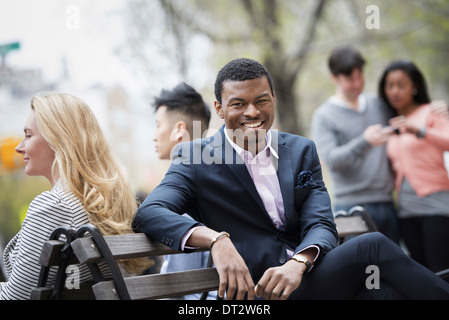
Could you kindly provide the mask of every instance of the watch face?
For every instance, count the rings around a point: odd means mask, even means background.
[[[305,256],[296,255],[292,257],[292,258],[301,263],[304,263],[305,264],[307,268],[306,267],[306,272],[310,269],[311,265],[307,258],[303,257]]]

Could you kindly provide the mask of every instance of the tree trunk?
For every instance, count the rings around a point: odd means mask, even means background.
[[[295,76],[291,77],[286,70],[287,66],[281,61],[270,61],[271,59],[263,62],[264,64],[270,72],[274,81],[275,89],[277,113],[277,119],[279,126],[279,130],[294,134],[303,135],[302,126],[298,123],[297,110],[298,107],[295,89]],[[276,57],[272,58],[276,60]]]

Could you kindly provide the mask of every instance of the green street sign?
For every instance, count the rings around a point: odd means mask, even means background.
[[[20,44],[19,42],[15,42],[13,43],[6,44],[4,45],[0,45],[0,55],[5,56],[9,51],[18,50],[20,49]]]

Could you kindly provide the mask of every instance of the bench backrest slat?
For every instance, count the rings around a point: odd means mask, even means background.
[[[112,254],[115,259],[127,259],[178,253],[176,251],[158,242],[152,240],[142,233],[137,234],[131,234],[111,236],[105,236],[104,238]],[[101,259],[101,254],[97,249],[92,238],[87,237],[85,238],[78,238],[71,243],[72,248],[80,263],[90,263],[95,262]]]
[[[39,259],[39,264],[46,267],[57,266],[59,263],[59,259],[61,252],[66,242],[59,240],[49,240],[44,242]],[[71,264],[78,264],[79,262],[74,255],[71,261]]]
[[[356,235],[365,233],[370,232],[370,230],[367,225],[364,219],[360,216],[347,216],[345,217],[339,217],[335,218],[335,221],[338,234],[339,237],[343,238],[347,236]]]
[[[65,243],[64,241],[56,240],[49,240],[45,242],[44,242],[39,259],[39,263],[43,266],[49,267],[50,266],[54,266],[58,265],[59,261],[59,255]]]

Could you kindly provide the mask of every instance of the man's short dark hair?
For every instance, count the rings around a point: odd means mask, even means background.
[[[227,81],[242,81],[255,79],[263,77],[266,77],[269,83],[271,91],[274,96],[274,86],[273,81],[271,75],[264,65],[257,61],[247,58],[238,58],[227,63],[219,72],[216,78],[215,87],[215,96],[217,101],[221,104],[222,96],[223,83]]]
[[[359,51],[350,46],[343,46],[333,50],[329,58],[328,65],[331,72],[335,77],[341,74],[348,76],[351,74],[354,69],[358,69],[362,71],[365,64],[365,60]]]
[[[155,112],[162,106],[166,106],[168,112],[175,112],[182,116],[188,117],[189,119],[185,119],[189,129],[192,127],[192,121],[201,121],[202,126],[204,126],[203,131],[208,128],[211,116],[210,109],[204,101],[201,95],[192,87],[183,82],[179,84],[171,90],[162,90],[159,96],[154,99]]]

